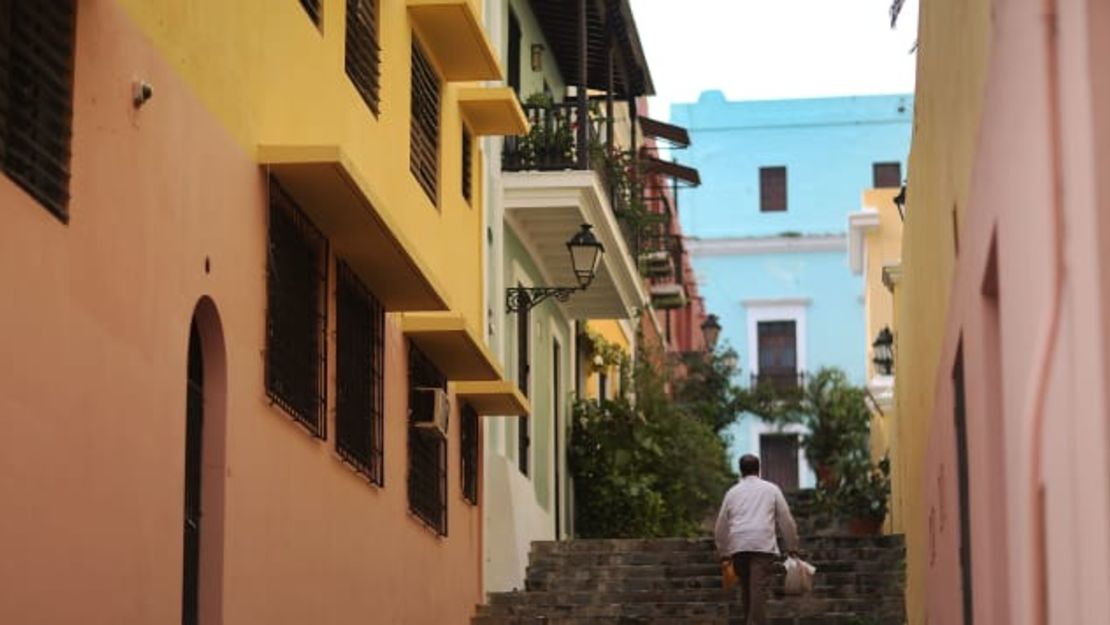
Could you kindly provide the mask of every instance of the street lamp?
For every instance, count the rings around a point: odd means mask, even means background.
[[[708,351],[715,350],[720,334],[721,328],[717,315],[713,314],[709,314],[700,326]]]
[[[892,375],[894,363],[893,345],[894,338],[888,326],[884,326],[884,328],[880,331],[872,344],[873,352],[873,356],[872,360],[879,375]]]
[[[556,287],[511,287],[506,290],[506,307],[508,313],[525,312],[550,297],[554,297],[557,301],[566,302],[575,291],[587,289],[595,277],[604,249],[602,244],[593,233],[589,224],[582,224],[580,229],[566,244],[571,258],[573,270],[578,286]]]

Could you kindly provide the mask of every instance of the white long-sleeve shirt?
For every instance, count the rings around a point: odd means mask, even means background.
[[[784,496],[778,486],[755,476],[748,476],[743,478],[726,493],[715,527],[715,539],[718,552],[722,557],[745,551],[779,554],[776,538],[776,526],[783,536],[787,550],[796,550],[798,543],[796,525]]]

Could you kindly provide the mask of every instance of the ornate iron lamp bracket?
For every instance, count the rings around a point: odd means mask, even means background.
[[[566,302],[573,293],[581,289],[577,287],[511,287],[506,290],[506,309],[508,313],[517,313],[529,310],[546,299],[552,297],[561,302]]]

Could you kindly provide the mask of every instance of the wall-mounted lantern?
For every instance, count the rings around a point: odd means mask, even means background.
[[[719,337],[721,328],[717,315],[710,313],[700,327],[702,331],[706,346],[708,351],[715,351]]]
[[[872,344],[873,351],[872,352],[873,356],[872,361],[876,368],[877,373],[881,375],[892,375],[894,364],[894,355],[893,351],[894,337],[888,326],[884,326],[880,331]]]
[[[589,224],[582,224],[581,228],[566,244],[571,257],[573,269],[578,286],[570,287],[511,287],[506,290],[506,308],[509,313],[526,311],[550,297],[554,297],[557,301],[566,302],[575,291],[587,289],[595,277],[604,249],[602,244],[593,233]]]
[[[904,222],[904,215],[907,192],[907,188],[906,184],[903,184],[898,194],[892,199],[898,210],[901,221]]]
[[[539,43],[531,45],[531,70],[538,72],[542,70],[543,53],[545,49],[544,45]]]

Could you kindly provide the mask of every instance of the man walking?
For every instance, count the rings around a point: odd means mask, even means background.
[[[784,544],[789,553],[795,554],[798,546],[796,525],[784,496],[778,486],[759,477],[760,463],[756,456],[748,454],[741,457],[739,463],[741,478],[725,495],[715,528],[716,547],[722,559],[730,558],[740,583],[745,625],[766,625],[766,581],[769,566],[779,553],[776,541],[776,525],[783,538]]]

